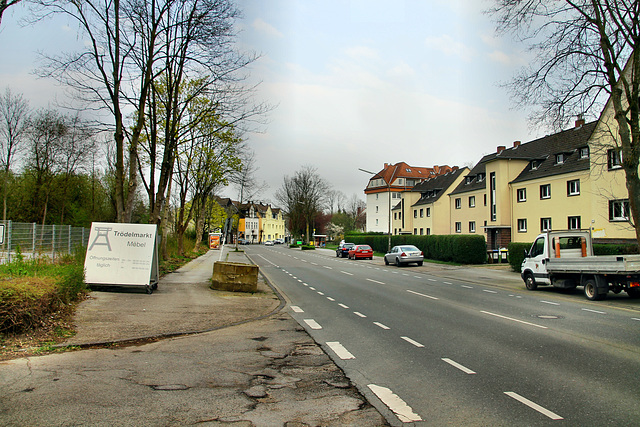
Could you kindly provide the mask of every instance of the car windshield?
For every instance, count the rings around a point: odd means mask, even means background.
[[[361,250],[369,250],[372,248],[368,245],[361,245],[357,247]]]
[[[402,251],[407,252],[420,251],[417,247],[413,246],[402,246],[401,249]]]
[[[351,243],[347,243],[343,245],[343,248],[351,248],[355,246],[356,245]]]

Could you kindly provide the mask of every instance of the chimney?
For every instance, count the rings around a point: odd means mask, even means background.
[[[585,121],[582,114],[580,114],[577,116],[577,120],[575,122],[575,128],[579,128],[583,126],[585,123]]]
[[[513,147],[516,148],[520,146],[521,145],[521,141],[514,141],[513,143]]]
[[[387,168],[389,164],[388,163],[384,163],[384,169],[386,169]]]
[[[497,149],[497,154],[499,154],[507,148],[504,146],[498,146]]]

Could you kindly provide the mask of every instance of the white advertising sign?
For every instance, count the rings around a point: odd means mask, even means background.
[[[148,291],[157,287],[158,275],[157,236],[157,226],[148,224],[97,223],[93,222],[91,228],[85,262],[85,280],[87,284],[121,285],[141,285],[146,286]]]

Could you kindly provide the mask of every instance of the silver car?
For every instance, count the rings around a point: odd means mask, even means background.
[[[384,259],[385,265],[388,265],[392,263],[397,266],[401,266],[403,264],[415,263],[419,266],[423,265],[423,261],[424,257],[422,251],[416,247],[412,245],[399,245],[392,248],[390,253],[385,254]]]

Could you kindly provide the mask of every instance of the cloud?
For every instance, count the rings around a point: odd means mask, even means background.
[[[457,56],[463,59],[468,60],[474,53],[473,49],[469,48],[463,43],[455,40],[448,35],[444,35],[436,37],[427,37],[424,42],[426,47],[432,49],[437,50],[449,56]]]
[[[401,62],[395,66],[390,69],[387,74],[392,77],[407,77],[415,75],[415,70],[405,62]]]
[[[259,32],[267,35],[273,37],[282,38],[283,34],[274,27],[266,22],[259,18],[257,18],[253,21],[252,25],[255,30]]]
[[[346,48],[344,52],[352,59],[379,59],[379,54],[375,49],[364,46],[353,46],[355,47]]]

